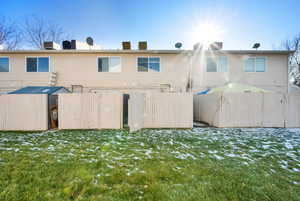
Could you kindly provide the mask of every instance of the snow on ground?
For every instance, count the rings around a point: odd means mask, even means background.
[[[135,133],[129,133],[125,130],[107,131],[50,131],[38,133],[22,133],[0,132],[0,164],[5,162],[5,153],[12,152],[32,155],[32,157],[36,157],[42,154],[52,154],[60,162],[79,156],[84,161],[90,163],[94,163],[100,160],[106,162],[108,168],[113,168],[118,165],[122,165],[126,161],[130,160],[133,164],[127,168],[130,168],[129,174],[135,171],[140,171],[134,169],[134,163],[143,160],[174,158],[178,160],[200,160],[206,158],[219,161],[226,160],[240,161],[241,165],[250,165],[267,160],[277,164],[284,171],[295,173],[300,172],[300,129],[275,129],[253,128],[229,128],[225,129],[211,128],[195,128],[191,130],[161,129],[148,129]],[[271,172],[277,171],[277,169],[272,169]]]

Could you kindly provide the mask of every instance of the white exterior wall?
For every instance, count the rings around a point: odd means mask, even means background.
[[[73,85],[82,85],[84,88],[84,92],[97,91],[103,92],[109,90],[132,91],[132,90],[141,91],[145,90],[160,91],[161,84],[167,84],[171,86],[172,90],[177,91],[185,91],[187,80],[187,67],[189,59],[186,54],[151,54],[147,53],[143,54],[99,53],[38,53],[0,53],[0,56],[8,56],[10,59],[10,72],[0,72],[0,91],[9,91],[28,86],[49,86],[50,80],[51,72],[57,72],[57,78],[56,86],[63,86],[69,88]],[[26,72],[26,63],[25,59],[29,56],[50,57],[50,72]],[[104,57],[107,56],[117,56],[121,57],[121,72],[98,72],[98,57]],[[147,56],[160,57],[160,72],[137,72],[137,57],[144,57]]]
[[[276,92],[287,93],[288,89],[288,54],[226,54],[216,53],[212,56],[217,58],[219,56],[226,56],[228,63],[228,72],[206,72],[206,56],[211,56],[208,52],[205,56],[200,54],[198,55],[194,55],[192,63],[193,69],[193,91],[200,91],[206,89],[224,85],[229,82],[233,82],[250,85]],[[250,57],[266,57],[266,72],[244,72],[245,64],[245,60]]]

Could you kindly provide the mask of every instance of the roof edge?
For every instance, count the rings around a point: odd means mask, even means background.
[[[185,54],[196,52],[193,50],[160,50],[123,50],[115,49],[113,50],[108,49],[104,50],[0,50],[0,54],[182,54],[187,53]],[[206,53],[212,52],[216,53],[239,54],[290,54],[295,52],[296,51],[284,50],[205,50]]]

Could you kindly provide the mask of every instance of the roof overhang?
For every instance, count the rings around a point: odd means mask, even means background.
[[[197,52],[197,49],[196,51],[192,50],[9,50],[11,51],[5,50],[0,50],[0,54],[188,54]],[[286,55],[294,53],[296,51],[280,50],[205,50],[206,53],[210,53],[231,54],[286,54]],[[202,50],[198,52],[202,53]]]

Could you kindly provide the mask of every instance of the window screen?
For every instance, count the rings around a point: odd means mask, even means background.
[[[220,56],[219,59],[218,68],[218,72],[228,72],[228,66],[227,57],[225,56]]]
[[[26,62],[27,66],[26,65],[27,71],[28,72],[37,72],[37,58],[26,58]]]
[[[250,57],[252,58],[248,58],[245,62],[245,72],[265,72],[266,70],[266,59],[263,57]]]
[[[208,57],[206,60],[207,68],[207,72],[217,72],[217,64],[214,58]]]
[[[150,60],[146,57],[139,57],[138,60],[138,72],[148,72],[148,60]]]
[[[121,58],[119,57],[102,57],[98,58],[98,72],[121,72]]]
[[[9,72],[9,58],[7,57],[0,57],[0,72]]]
[[[255,68],[256,72],[265,72],[265,58],[256,58]]]
[[[108,57],[101,57],[103,58],[98,58],[98,72],[109,72],[109,61]]]
[[[245,68],[245,72],[255,72],[255,58],[248,58],[246,61]]]

